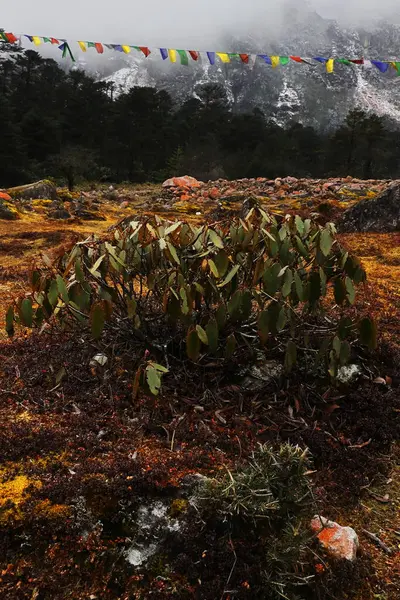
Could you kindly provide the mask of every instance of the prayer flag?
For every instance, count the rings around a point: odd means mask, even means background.
[[[185,65],[186,66],[189,64],[187,54],[185,50],[177,50],[178,54],[179,54],[180,58],[181,65]]]
[[[73,63],[74,61],[75,63],[75,59],[73,55],[69,46],[68,42],[64,41],[59,47],[60,50],[62,50],[62,57],[65,58],[68,53],[70,57]]]
[[[375,60],[371,60],[371,62],[380,72],[385,73],[388,71],[389,67],[389,63]]]
[[[78,41],[78,44],[83,52],[86,52],[87,50],[85,42],[82,41]]]
[[[18,40],[16,36],[12,33],[5,33],[6,38],[9,43],[16,43]]]
[[[220,60],[224,63],[230,63],[230,59],[228,54],[226,53],[222,53],[218,52],[216,53]]]
[[[123,52],[122,46],[120,45],[114,45],[116,44],[112,45],[113,49],[120,52]]]
[[[51,43],[51,39],[47,37],[43,37],[43,42],[46,43]]]
[[[351,65],[352,63],[353,62],[347,59],[337,59],[337,62],[341,63],[339,64]]]
[[[303,62],[303,59],[301,57],[297,56],[290,56],[290,59],[294,61],[294,62],[301,63]]]
[[[210,64],[213,65],[215,64],[215,57],[216,53],[214,52],[207,52],[207,54]]]
[[[280,57],[278,56],[270,56],[271,60],[271,64],[273,68],[275,68],[279,65],[280,61]]]
[[[191,57],[194,61],[198,61],[200,54],[199,56],[199,52],[191,50],[189,50],[189,53]]]
[[[139,47],[139,50],[146,56],[144,57],[148,57],[151,53],[150,49],[147,47]]]
[[[265,61],[265,63],[270,65],[272,64],[271,59],[268,55],[258,55],[259,57]]]
[[[102,44],[100,43],[95,43],[95,47],[97,51],[97,53],[102,54],[103,54],[104,50]]]
[[[169,57],[171,63],[176,63],[177,59],[176,53],[177,54],[175,49],[168,49],[168,53]]]
[[[25,33],[25,37],[31,42],[33,42],[33,37],[29,35],[26,35]]]
[[[247,64],[249,63],[249,55],[247,54],[239,54],[240,58],[242,62],[242,63]]]
[[[32,36],[32,40],[35,45],[39,46],[41,44],[41,40],[40,37],[36,36]]]
[[[289,62],[289,57],[285,56],[280,56],[279,58],[281,66],[282,65],[287,65]]]
[[[95,48],[95,43],[93,42],[87,42],[87,47],[90,48]]]
[[[168,53],[167,49],[163,48],[160,48],[160,52],[163,60],[166,60],[168,57]]]
[[[59,40],[55,38],[50,38],[51,43],[54,44],[58,45],[59,44]]]
[[[334,67],[334,60],[335,59],[331,58],[326,61],[326,69],[327,73],[333,73]]]
[[[396,70],[397,74],[400,75],[400,62],[396,61],[395,63],[394,61],[390,63],[392,67]]]
[[[321,57],[313,57],[314,59],[315,60],[321,63],[325,64],[328,60],[328,59]]]
[[[131,50],[130,46],[124,45],[122,45],[122,49],[124,53],[128,54],[132,51]]]
[[[364,59],[349,59],[350,63],[358,65],[360,65],[364,64]]]

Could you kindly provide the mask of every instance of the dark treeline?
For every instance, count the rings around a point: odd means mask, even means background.
[[[134,88],[116,98],[110,85],[97,81],[81,71],[64,72],[53,60],[45,59],[33,51],[20,52],[9,47],[9,54],[0,58],[0,188],[50,176],[65,180],[71,188],[80,178],[118,182],[159,181],[172,175],[188,173],[201,179],[226,178],[292,176],[303,177],[351,176],[366,178],[400,177],[400,138],[397,132],[388,129],[382,119],[357,110],[351,111],[338,131],[326,134],[290,121],[284,128],[271,121],[259,109],[247,114],[233,113],[224,89],[216,84],[201,85],[182,105],[177,105],[166,91],[149,88]]]

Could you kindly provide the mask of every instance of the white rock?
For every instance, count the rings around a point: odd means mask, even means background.
[[[342,526],[321,516],[316,515],[311,522],[311,528],[317,535],[320,545],[325,549],[327,553],[336,558],[342,559],[354,562],[357,556],[357,551],[359,547],[359,539],[354,529],[347,526]]]
[[[101,353],[98,353],[91,359],[90,364],[91,367],[102,366],[103,366],[107,363],[108,359],[109,358],[105,355]]]
[[[359,366],[355,364],[349,364],[339,368],[337,377],[338,381],[345,384],[354,381],[361,374],[361,370]]]

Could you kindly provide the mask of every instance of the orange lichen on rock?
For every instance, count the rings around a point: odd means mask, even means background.
[[[329,520],[321,516],[315,516],[311,522],[311,529],[316,533],[320,544],[328,553],[336,558],[352,561],[355,561],[359,544],[358,537],[355,531],[350,527],[342,527],[337,523]]]
[[[60,504],[53,504],[47,499],[39,502],[36,506],[35,513],[39,516],[44,517],[50,519],[65,518],[70,516],[71,510],[69,506]]]

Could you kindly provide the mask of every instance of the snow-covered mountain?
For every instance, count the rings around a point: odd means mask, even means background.
[[[126,91],[134,86],[155,86],[168,90],[178,102],[194,93],[197,85],[209,82],[217,82],[223,85],[235,110],[249,110],[260,107],[266,115],[282,124],[292,119],[323,129],[337,126],[351,108],[358,107],[378,114],[400,124],[400,79],[392,68],[385,75],[367,63],[363,66],[349,66],[336,63],[333,75],[326,73],[323,65],[311,60],[312,65],[293,63],[273,69],[258,58],[254,64],[244,65],[237,58],[227,65],[218,62],[213,66],[209,64],[205,55],[198,63],[191,61],[188,66],[163,62],[158,54],[154,53],[148,58],[132,54],[125,58],[126,64],[106,78],[115,85],[115,93]],[[385,22],[379,23],[366,29],[344,27],[332,20],[324,18],[304,4],[288,4],[283,27],[275,37],[266,39],[261,36],[243,39],[223,38],[220,42],[220,50],[253,53],[265,52],[270,55],[289,55],[355,58],[400,60],[400,26]]]

